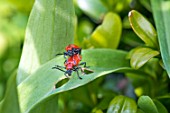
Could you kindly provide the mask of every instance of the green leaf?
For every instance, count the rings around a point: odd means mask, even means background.
[[[6,90],[4,99],[0,102],[0,113],[20,113],[20,110],[18,100],[17,88],[16,81],[16,73],[12,75],[9,79],[7,84],[7,88]]]
[[[133,10],[129,12],[129,20],[132,28],[137,35],[144,41],[147,46],[155,48],[158,48],[157,34],[154,27],[152,25],[145,17],[138,12],[134,10]]]
[[[122,25],[120,17],[117,14],[110,12],[108,13],[107,13],[102,24],[103,25],[98,26],[94,32],[93,33],[90,40],[94,47],[99,48],[112,48],[114,49],[118,47],[119,43],[122,30]]]
[[[136,113],[137,109],[137,107],[136,102],[132,99],[128,97],[122,96],[116,96],[111,102],[108,108],[107,113]]]
[[[157,108],[159,113],[168,113],[168,112],[164,105],[157,100],[153,100],[153,101]]]
[[[29,18],[28,24],[26,30],[26,36],[23,50],[19,66],[17,80],[18,78],[18,83],[21,83],[24,79],[37,70],[40,66],[48,61],[54,57],[56,53],[62,52],[66,45],[73,42],[74,30],[74,10],[72,0],[36,0],[35,2]]]
[[[164,65],[165,65],[165,68],[170,78],[170,64],[169,66],[170,62],[170,31],[169,33],[170,27],[169,25],[170,21],[170,2],[169,0],[167,1],[161,0],[157,0],[157,2],[154,1],[156,0],[151,0],[151,4],[153,12],[153,14],[157,30],[158,34],[158,38],[160,46],[160,49]]]
[[[22,82],[18,87],[19,96],[19,100],[22,112],[30,111],[32,108],[36,109],[36,104],[39,103],[40,107],[47,100],[48,100],[55,97],[54,96],[59,93],[79,87],[88,83],[99,77],[115,71],[119,71],[125,69],[130,69],[128,60],[125,59],[126,55],[126,52],[116,50],[104,49],[93,49],[91,50],[83,51],[83,61],[87,62],[87,66],[91,66],[89,68],[95,72],[90,74],[84,75],[80,74],[80,76],[84,79],[80,80],[74,72],[70,80],[66,83],[60,87],[56,89],[54,89],[55,84],[56,84],[60,81],[65,78],[64,73],[59,70],[56,70],[52,69],[53,66],[58,65],[63,65],[64,60],[63,56],[58,57],[48,62],[43,65],[34,73]]]
[[[93,19],[98,20],[96,21],[100,21],[103,17],[107,11],[108,10],[106,6],[105,8],[105,5],[99,0],[76,0],[77,2],[77,4],[82,11],[84,11],[84,13]]]
[[[142,109],[137,109],[137,113],[146,113],[141,110]]]
[[[151,98],[147,96],[141,96],[138,101],[138,105],[140,109],[147,113],[159,113],[157,108]]]
[[[139,48],[135,48],[135,49],[131,55],[132,55],[130,61],[131,67],[135,68],[133,69],[138,69],[144,65],[146,63],[152,58],[160,54],[159,53],[159,52],[150,48],[140,47]]]

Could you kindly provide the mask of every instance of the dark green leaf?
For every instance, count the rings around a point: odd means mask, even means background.
[[[7,84],[7,87],[4,99],[1,101],[0,106],[0,113],[20,113],[20,110],[18,100],[17,88],[16,81],[16,71],[15,74],[10,77]]]
[[[164,107],[164,105],[157,100],[153,100],[153,101],[157,108],[159,113],[168,113],[167,109]]]
[[[141,96],[138,101],[138,105],[141,110],[142,110],[146,113],[159,113],[157,107],[156,106],[150,97],[146,96]]]
[[[136,113],[137,109],[137,107],[136,102],[132,99],[128,97],[122,96],[116,96],[111,102],[108,108],[107,113]]]

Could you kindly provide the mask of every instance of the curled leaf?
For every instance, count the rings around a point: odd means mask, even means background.
[[[122,25],[121,20],[119,16],[117,14],[113,13],[109,12],[111,13],[107,13],[107,15],[106,15],[102,24],[103,25],[98,26],[94,32],[93,33],[90,40],[94,47],[99,48],[110,48],[114,49],[118,47],[119,43],[122,30]]]
[[[133,10],[129,12],[129,18],[130,24],[135,33],[144,41],[147,46],[155,48],[158,48],[158,43],[156,30],[155,29],[149,21],[144,17],[143,16],[143,15],[138,12],[134,10]]]

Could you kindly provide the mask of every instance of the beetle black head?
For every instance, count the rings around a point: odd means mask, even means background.
[[[67,70],[65,73],[69,75],[67,76],[71,76],[72,72],[72,70]]]

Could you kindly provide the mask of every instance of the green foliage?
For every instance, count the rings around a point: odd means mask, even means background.
[[[140,13],[134,10],[132,10],[129,14],[129,20],[132,27],[135,33],[144,41],[146,45],[151,47],[156,48],[158,47],[157,36],[156,32],[154,28],[151,23],[146,20]]]
[[[153,0],[151,0],[152,7],[153,11],[154,18],[157,29],[159,42],[160,46],[160,50],[162,54],[160,55],[162,55],[162,59],[164,63],[166,70],[169,76],[170,76],[170,64],[169,66],[170,58],[170,53],[169,55],[170,47],[169,49],[170,45],[169,46],[170,42],[170,34],[169,30],[170,28],[168,24],[170,22],[169,17],[170,19],[170,1],[158,0],[159,1],[155,3]]]
[[[139,0],[72,0],[36,0],[24,1],[27,5],[23,5],[23,1],[19,0],[8,0],[9,3],[2,1],[0,3],[0,18],[2,22],[0,24],[0,73],[3,73],[0,76],[0,112],[5,113],[9,113],[13,112],[20,113],[73,113],[77,112],[84,113],[122,113],[126,112],[135,113],[168,113],[170,110],[169,103],[170,105],[169,87],[170,81],[168,76],[169,72],[169,26],[168,26],[170,15],[170,2],[162,0],[155,1]],[[82,61],[87,63],[88,68],[83,67],[85,74],[79,70],[79,73],[82,78],[80,81],[75,71],[68,79],[61,70],[51,69],[56,65],[64,66],[65,59],[63,56],[54,56],[59,53],[63,53],[65,46],[74,43],[87,50],[82,50]],[[17,77],[16,74],[11,75],[17,66],[19,62]],[[30,10],[31,12],[28,21],[27,20]],[[9,76],[10,77],[6,86],[6,82]],[[21,57],[20,59],[21,49],[23,48]],[[24,39],[24,31],[26,35]],[[155,17],[152,17],[152,12]],[[22,48],[23,39],[24,43]]]
[[[116,97],[111,101],[108,109],[107,112],[108,113],[122,112],[135,113],[136,113],[137,109],[137,107],[136,103],[133,99],[126,97],[122,96],[118,96]]]
[[[110,12],[106,14],[104,19],[102,25],[98,26],[94,32],[93,33],[90,39],[91,44],[95,47],[98,48],[110,48],[114,49],[118,47],[120,39],[121,32],[122,28],[120,17],[116,14]],[[116,26],[118,27],[115,27]]]
[[[9,112],[16,113],[20,113],[19,103],[18,100],[17,90],[16,75],[16,71],[15,74],[12,75],[9,79],[7,85],[7,90],[6,90],[4,99],[1,101],[0,106],[0,112],[3,113],[11,113]]]

